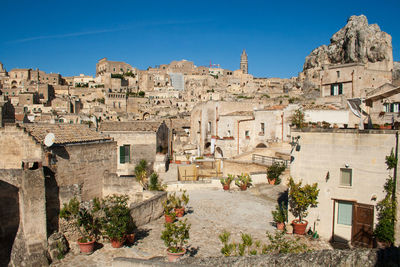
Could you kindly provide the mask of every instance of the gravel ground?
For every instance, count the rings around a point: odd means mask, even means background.
[[[259,240],[266,244],[266,231],[274,231],[275,227],[271,225],[272,219],[271,211],[275,207],[277,199],[286,188],[282,186],[262,186],[264,187],[254,188],[245,192],[234,190],[226,192],[221,189],[194,190],[188,191],[190,199],[188,206],[188,211],[183,219],[187,218],[188,222],[191,224],[189,245],[186,257],[190,255],[196,257],[208,257],[221,256],[220,250],[222,246],[217,236],[225,229],[232,233],[232,241],[240,241],[240,232],[251,234],[255,240]],[[109,244],[105,244],[104,247],[98,250],[90,256],[68,254],[61,262],[55,263],[52,266],[111,266],[112,257],[129,257],[147,259],[166,256],[165,247],[160,237],[163,229],[164,217],[139,228],[135,244],[132,248],[115,249],[111,248]],[[314,241],[312,245],[314,249],[329,249],[330,247],[326,242],[320,241]]]

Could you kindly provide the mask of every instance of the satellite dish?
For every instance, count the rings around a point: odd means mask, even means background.
[[[44,140],[44,144],[48,147],[52,146],[54,143],[55,139],[55,135],[52,133],[48,133],[45,138]]]

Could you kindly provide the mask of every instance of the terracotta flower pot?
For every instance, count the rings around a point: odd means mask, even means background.
[[[285,226],[285,223],[283,222],[278,222],[280,223],[276,223],[277,229],[278,230],[284,230]]]
[[[123,245],[125,241],[125,239],[124,238],[120,239],[116,239],[116,238],[114,239],[110,239],[111,245],[114,248],[121,248]]]
[[[184,248],[182,252],[175,253],[169,252],[169,251],[167,248],[168,260],[170,262],[174,262],[179,258],[183,256],[186,252],[186,248],[185,250]]]
[[[293,229],[293,233],[296,234],[300,235],[304,235],[308,224],[308,221],[304,220],[302,220],[306,223],[300,223],[298,219],[292,221]]]
[[[174,209],[177,217],[183,217],[185,212],[185,208],[183,207],[181,208],[176,208]]]
[[[229,184],[225,184],[224,186],[223,184],[223,190],[228,191],[230,189],[230,185]]]
[[[95,240],[88,242],[79,242],[79,241],[77,242],[80,248],[80,252],[84,254],[89,254],[93,253],[94,249]]]
[[[268,179],[268,183],[272,185],[274,185],[276,180],[274,179]]]
[[[241,191],[246,191],[247,189],[247,185],[241,185],[240,188]]]
[[[174,222],[174,220],[173,216],[165,214],[164,217],[165,217],[165,221],[166,223],[170,223]]]
[[[126,234],[125,237],[126,243],[129,245],[133,245],[134,243],[135,238],[135,234],[133,233],[129,234]]]

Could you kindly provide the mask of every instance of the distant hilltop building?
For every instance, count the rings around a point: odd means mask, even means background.
[[[240,65],[240,69],[244,74],[248,74],[248,60],[247,55],[245,49],[244,49],[241,55]]]

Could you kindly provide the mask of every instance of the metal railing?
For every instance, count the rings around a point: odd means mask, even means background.
[[[270,166],[275,163],[282,163],[287,167],[290,161],[279,158],[272,157],[255,154],[252,154],[252,163],[260,164],[268,166]]]

